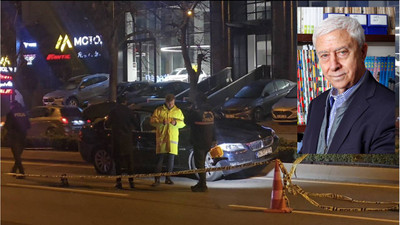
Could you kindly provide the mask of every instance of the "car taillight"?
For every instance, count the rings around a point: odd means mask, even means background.
[[[85,121],[89,124],[91,123],[91,120],[89,120]]]
[[[69,122],[67,118],[63,117],[62,116],[61,121],[63,124],[68,124],[68,122]]]

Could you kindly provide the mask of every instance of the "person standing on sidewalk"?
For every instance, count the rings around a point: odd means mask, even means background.
[[[14,100],[10,106],[10,112],[6,116],[6,120],[4,126],[7,131],[7,138],[10,143],[15,162],[13,167],[10,173],[16,173],[18,168],[20,174],[25,174],[24,168],[23,168],[21,156],[25,147],[26,138],[27,132],[31,125],[28,116],[26,112],[22,106],[18,101]],[[23,176],[20,176],[16,178],[23,178]]]
[[[184,116],[182,112],[175,104],[175,96],[172,94],[168,94],[165,99],[165,103],[161,106],[157,107],[153,113],[150,119],[150,124],[156,128],[156,145],[157,163],[155,173],[161,173],[164,157],[168,157],[168,164],[167,168],[168,172],[172,172],[174,165],[174,158],[178,153],[179,129],[185,127]],[[165,176],[165,184],[173,184],[173,182],[169,176]],[[151,186],[158,186],[160,183],[160,177],[155,177],[155,181]]]
[[[206,156],[212,146],[215,145],[216,140],[215,135],[214,118],[214,114],[212,111],[212,107],[206,102],[207,98],[203,93],[199,93],[196,97],[191,109],[190,109],[185,121],[191,128],[191,142],[193,146],[194,152],[194,157],[195,165],[197,169],[204,169]],[[192,192],[203,192],[207,191],[206,178],[206,173],[199,173],[199,180],[197,184],[191,187]]]
[[[117,100],[115,107],[110,113],[106,122],[111,125],[112,133],[113,153],[113,157],[115,161],[116,175],[122,175],[123,170],[127,172],[131,176],[134,172],[134,167],[133,150],[134,146],[133,142],[132,131],[135,127],[136,121],[135,115],[132,110],[127,107],[127,101],[125,96],[120,96]],[[116,183],[115,188],[122,189],[121,177],[116,178]],[[128,179],[130,186],[130,188],[134,188],[134,181],[133,177],[129,177]]]

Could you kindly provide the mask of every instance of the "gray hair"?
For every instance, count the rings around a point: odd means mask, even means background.
[[[359,47],[361,48],[365,42],[365,37],[364,30],[360,24],[357,20],[351,17],[345,16],[336,16],[334,17],[330,17],[324,20],[315,28],[314,33],[312,38],[313,44],[315,47],[316,45],[316,39],[320,36],[324,35],[339,29],[347,30],[347,31],[351,37],[355,39],[358,43]]]

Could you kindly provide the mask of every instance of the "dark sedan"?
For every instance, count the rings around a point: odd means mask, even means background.
[[[217,141],[217,145],[223,150],[223,155],[219,156],[219,160],[214,166],[214,160],[209,153],[206,159],[206,168],[215,167],[239,165],[252,162],[258,162],[266,159],[270,154],[276,150],[279,140],[274,131],[268,127],[261,126],[255,123],[238,120],[224,119],[219,119],[215,121]],[[104,120],[100,117],[93,123],[82,128],[80,133],[79,150],[84,160],[93,163],[96,171],[102,174],[110,174],[114,172],[114,163],[111,155],[112,147],[110,137],[111,131],[104,126]],[[163,103],[157,102],[151,102],[138,105],[134,111],[137,115],[137,129],[132,131],[132,137],[135,141],[136,145],[134,149],[135,167],[137,171],[142,171],[153,172],[156,160],[155,147],[155,128],[150,125],[149,120],[155,107]],[[180,130],[179,141],[179,153],[175,160],[175,170],[195,169],[193,154],[193,149],[189,139],[190,127],[186,126]],[[223,176],[241,171],[243,169],[235,169],[233,170],[217,171],[207,173],[207,180],[215,180],[219,179]],[[177,106],[186,114],[187,102],[176,102]]]
[[[286,95],[296,83],[288,80],[282,79],[261,79],[253,82],[239,90],[235,96],[227,101],[221,108],[222,115],[226,118],[233,118],[249,120],[260,121],[267,115],[271,112],[272,105],[274,104]]]
[[[177,81],[169,81],[165,82],[162,82],[152,83],[145,88],[134,96],[127,96],[128,104],[137,104],[147,102],[154,100],[163,100],[167,94],[171,93],[172,94],[176,95],[184,91],[189,88],[190,84],[185,82]]]

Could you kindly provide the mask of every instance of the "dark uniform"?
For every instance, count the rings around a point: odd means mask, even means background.
[[[14,156],[15,163],[11,171],[12,173],[16,173],[18,168],[20,174],[24,174],[24,169],[22,165],[22,161],[21,156],[23,152],[25,145],[27,131],[30,127],[29,119],[24,109],[20,103],[14,100],[11,104],[11,109],[9,113],[7,113],[6,118],[5,124],[4,126],[7,131],[7,138],[10,142],[12,152]]]
[[[194,159],[196,168],[199,169],[205,168],[205,162],[206,156],[215,141],[214,114],[211,109],[211,106],[205,103],[205,96],[199,96],[196,98],[196,102],[193,106],[191,110],[190,109],[186,118],[186,122],[191,128],[191,142],[193,146],[194,150]],[[206,181],[206,173],[199,173],[199,180],[197,184],[191,187],[192,191],[197,192],[203,192],[207,190]]]
[[[130,175],[134,173],[133,150],[134,146],[132,132],[132,130],[136,128],[137,121],[134,112],[125,105],[126,103],[125,99],[119,101],[124,104],[117,103],[113,110],[109,114],[107,123],[111,124],[112,134],[113,150],[112,154],[115,161],[116,173],[117,175],[121,175],[123,170]],[[116,185],[115,187],[120,189],[122,188],[121,179],[120,177],[116,179]],[[134,189],[134,183],[132,177],[129,178],[130,187]]]

